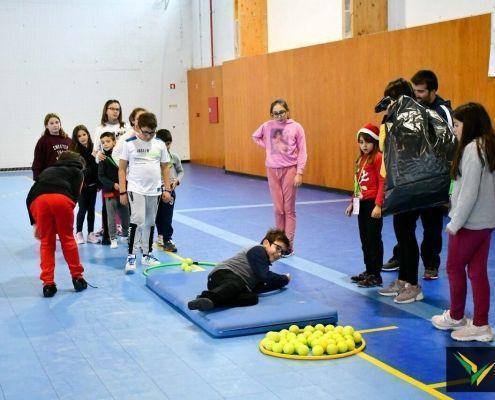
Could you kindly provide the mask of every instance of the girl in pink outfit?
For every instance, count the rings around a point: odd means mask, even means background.
[[[277,99],[270,105],[270,115],[272,119],[261,125],[254,133],[252,137],[256,144],[266,149],[266,157],[265,164],[267,168],[267,176],[271,195],[274,205],[276,227],[285,231],[291,243],[290,255],[293,251],[296,222],[295,204],[297,188],[302,184],[302,177],[307,159],[305,133],[301,125],[295,121],[289,118],[289,108],[285,100]]]

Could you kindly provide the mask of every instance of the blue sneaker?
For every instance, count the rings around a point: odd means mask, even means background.
[[[136,268],[136,255],[130,254],[127,257],[127,258],[124,271],[127,274],[132,274],[135,272]]]

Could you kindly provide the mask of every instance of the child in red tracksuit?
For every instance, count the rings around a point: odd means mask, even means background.
[[[363,273],[351,277],[352,282],[357,283],[359,287],[373,287],[382,285],[382,279],[380,273],[383,262],[383,246],[381,234],[383,222],[381,214],[381,208],[383,201],[383,178],[380,174],[382,155],[379,149],[379,128],[371,124],[367,124],[359,130],[357,136],[360,149],[360,155],[356,162],[356,171],[354,179],[354,195],[352,201],[346,209],[345,213],[349,216],[353,214],[358,215],[358,222],[361,242],[366,269]]]
[[[62,152],[55,164],[51,167],[45,169],[38,177],[28,194],[26,201],[31,222],[34,228],[34,236],[40,240],[41,273],[40,278],[43,283],[43,297],[53,297],[57,291],[54,279],[56,235],[59,236],[64,257],[68,264],[72,278],[74,289],[78,292],[87,289],[87,283],[83,277],[84,269],[80,262],[77,245],[73,236],[74,214],[74,209],[83,184],[83,172],[84,164],[79,154],[71,151]]]

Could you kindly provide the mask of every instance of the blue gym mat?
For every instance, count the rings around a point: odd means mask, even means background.
[[[177,309],[213,337],[231,337],[262,333],[272,330],[287,328],[292,324],[303,326],[310,324],[335,324],[338,318],[336,309],[309,297],[288,287],[282,290],[260,295],[259,303],[255,306],[245,307],[215,309],[209,312],[193,311],[189,310],[187,306],[188,301],[192,300],[206,288],[208,271],[187,273],[166,273],[158,271],[151,273],[147,278],[146,284],[150,289]]]

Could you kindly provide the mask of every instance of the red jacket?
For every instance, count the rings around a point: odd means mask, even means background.
[[[372,163],[368,163],[367,157],[361,157],[358,161],[355,176],[360,188],[361,200],[375,200],[375,204],[381,207],[383,203],[384,191],[384,179],[380,174],[380,170],[382,162],[382,152],[377,152]]]

